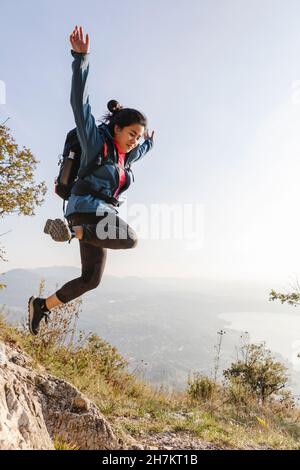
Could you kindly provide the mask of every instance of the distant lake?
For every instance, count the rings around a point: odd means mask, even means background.
[[[255,343],[264,341],[268,349],[272,351],[280,354],[291,363],[295,371],[300,371],[300,357],[296,357],[300,352],[300,313],[280,313],[250,312],[245,312],[241,313],[223,313],[219,315],[219,318],[229,323],[227,328],[243,332],[247,331],[249,333],[251,342]]]

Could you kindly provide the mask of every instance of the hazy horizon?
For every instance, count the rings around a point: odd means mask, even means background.
[[[83,304],[79,315],[77,329],[95,332],[118,349],[129,360],[132,368],[138,367],[143,360],[147,365],[145,372],[148,379],[157,383],[164,383],[181,386],[185,383],[189,370],[200,370],[204,373],[211,373],[218,330],[226,331],[222,349],[222,368],[226,367],[235,358],[236,348],[240,342],[241,335],[248,331],[251,343],[265,341],[266,345],[279,360],[287,363],[294,393],[299,394],[299,386],[300,316],[298,310],[291,306],[268,300],[269,289],[274,286],[257,283],[202,281],[179,282],[174,278],[157,278],[121,277],[104,275],[100,286],[82,297]],[[7,288],[1,291],[0,297],[2,309],[8,316],[8,320],[14,323],[24,322],[27,314],[26,306],[28,297],[37,293],[41,278],[45,280],[45,295],[52,293],[57,285],[61,285],[71,277],[76,277],[80,269],[73,267],[43,267],[39,269],[25,270],[13,270],[0,277],[0,283],[7,282]]]

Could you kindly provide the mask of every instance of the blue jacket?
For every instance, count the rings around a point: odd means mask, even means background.
[[[71,103],[77,128],[77,132],[82,151],[81,157],[80,170],[83,170],[91,161],[95,161],[100,154],[106,138],[114,141],[106,125],[102,126],[104,133],[100,133],[94,117],[91,112],[87,85],[87,81],[89,70],[89,54],[78,53],[72,50],[71,52],[74,59],[72,66],[73,70],[71,92]],[[95,192],[99,191],[107,196],[112,197],[119,185],[119,168],[117,163],[112,162],[109,164],[101,165],[93,171],[91,175],[85,177],[84,180],[88,182],[90,188]],[[65,216],[68,216],[76,212],[82,213],[96,213],[98,209],[102,208],[109,211],[117,212],[114,206],[104,201],[89,194],[79,196],[75,194],[73,189],[67,205]],[[129,167],[134,163],[142,158],[153,146],[153,141],[150,137],[134,149],[126,154],[125,165],[126,182],[119,195],[128,189],[132,181],[132,173]]]

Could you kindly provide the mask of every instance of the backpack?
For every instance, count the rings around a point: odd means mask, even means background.
[[[68,200],[70,196],[72,188],[78,175],[78,171],[80,166],[81,148],[78,138],[76,127],[67,133],[64,147],[63,154],[59,156],[59,160],[58,164],[59,168],[59,172],[57,177],[55,180],[55,193],[64,200]]]
[[[108,159],[108,155],[104,155],[104,147],[101,154],[96,157],[95,161],[93,161],[83,170],[79,171],[81,156],[81,148],[78,137],[76,127],[67,133],[63,153],[60,157],[58,162],[59,170],[58,176],[55,180],[55,193],[65,201],[69,199],[73,187],[78,178],[83,178],[91,174],[97,166],[101,164],[103,158]],[[109,142],[106,141],[109,154],[111,154],[112,148]],[[99,132],[103,132],[101,126],[98,126]]]

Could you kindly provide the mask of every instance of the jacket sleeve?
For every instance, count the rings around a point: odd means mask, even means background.
[[[149,139],[147,139],[140,145],[136,148],[134,154],[132,158],[132,163],[134,163],[136,162],[145,156],[147,152],[151,150],[153,146],[153,141],[150,137]]]
[[[87,81],[89,70],[89,54],[78,53],[72,50],[71,53],[74,58],[72,65],[73,72],[72,76],[71,95],[70,100],[77,128],[78,138],[82,149],[81,166],[85,166],[97,157],[104,143],[104,138],[98,129],[94,116],[92,115],[88,92]]]

